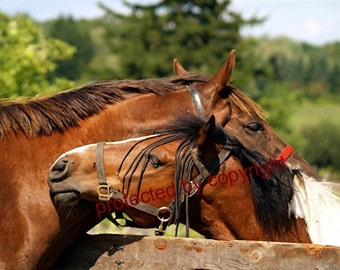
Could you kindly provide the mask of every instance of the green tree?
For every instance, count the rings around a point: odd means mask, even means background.
[[[87,67],[89,63],[94,55],[94,47],[90,33],[90,30],[87,26],[87,22],[83,20],[78,21],[70,17],[63,17],[63,16],[49,22],[47,26],[47,32],[50,37],[56,38],[76,47],[76,51],[72,58],[68,59],[60,60],[57,63],[58,65],[55,71],[55,76],[60,77],[65,77],[71,80],[76,80],[80,78],[83,73],[87,71]]]
[[[3,98],[23,96],[30,96],[51,91],[60,90],[70,87],[72,85],[70,81],[62,78],[57,78],[50,81],[47,78],[48,74],[54,71],[56,67],[56,61],[64,59],[70,58],[74,52],[74,48],[59,40],[55,39],[46,39],[43,34],[41,29],[28,17],[21,15],[10,17],[4,14],[0,14],[0,97]]]
[[[340,151],[339,153],[340,145],[339,137],[340,135],[340,126],[330,121],[325,121],[313,126],[307,127],[303,130],[303,136],[308,138],[308,144],[306,144],[303,150],[303,155],[307,158],[309,162],[319,167],[332,167],[338,169],[340,168]]]
[[[340,92],[340,65],[338,64],[336,64],[332,69],[329,75],[329,76],[330,92],[334,94],[339,94]]]
[[[290,116],[297,110],[299,104],[302,100],[301,94],[297,90],[291,89],[287,84],[281,83],[273,82],[261,92],[261,96],[257,99],[259,103],[265,110],[269,112],[269,116],[268,120],[271,126],[281,135],[285,135],[291,132],[289,125]]]
[[[155,76],[162,77],[172,73],[172,61],[176,56],[186,69],[213,74],[224,61],[230,50],[236,47],[240,39],[240,27],[258,23],[262,20],[254,18],[247,20],[243,19],[241,15],[228,9],[231,0],[220,1],[216,0],[188,0],[184,1],[164,0],[155,4],[145,5],[131,4],[124,2],[131,10],[131,15],[125,15],[119,14],[102,5],[106,12],[105,21],[107,22],[106,31],[106,38],[111,45],[112,51],[118,55],[121,67],[121,72],[118,77],[125,77],[142,78]]]

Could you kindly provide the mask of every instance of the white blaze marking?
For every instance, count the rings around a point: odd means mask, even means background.
[[[95,142],[94,144],[90,144],[81,146],[68,151],[64,153],[59,156],[54,163],[51,168],[52,168],[59,159],[63,158],[68,155],[76,153],[80,154],[86,151],[88,148],[97,146]],[[106,142],[106,145],[117,145],[131,142],[135,142],[140,141],[145,139],[149,139],[160,136],[160,134],[152,134],[154,135],[150,135],[141,137],[132,138],[119,141],[110,142]]]

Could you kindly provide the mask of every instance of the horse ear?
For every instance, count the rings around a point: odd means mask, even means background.
[[[196,142],[197,147],[201,147],[208,144],[210,140],[212,140],[214,141],[215,128],[216,126],[215,121],[215,117],[213,114],[208,121],[201,127],[198,133],[198,138]]]
[[[236,56],[236,50],[232,50],[229,55],[226,62],[224,64],[208,82],[206,86],[205,92],[211,92],[210,96],[211,98],[213,97],[230,82],[233,69],[234,69]]]
[[[230,120],[231,119],[232,111],[232,103],[231,105],[230,101],[227,101],[225,105],[226,105],[227,108],[219,111],[220,112],[215,112],[216,118],[216,124],[217,122],[220,126],[225,127]]]
[[[184,75],[188,73],[189,73],[189,72],[185,70],[178,60],[175,58],[173,61],[173,70],[175,75]]]
[[[208,121],[202,126],[198,132],[197,140],[194,143],[194,145],[192,145],[192,149],[194,149],[195,157],[196,158],[203,161],[203,163],[209,162],[207,161],[213,158],[212,157],[216,155],[215,140],[215,127],[216,129],[215,117],[213,114]]]

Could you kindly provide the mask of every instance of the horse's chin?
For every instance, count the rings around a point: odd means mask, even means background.
[[[79,192],[74,190],[70,190],[70,191],[61,192],[52,194],[52,196],[54,204],[58,205],[59,206],[71,206],[76,205],[79,203],[80,199],[80,194]]]

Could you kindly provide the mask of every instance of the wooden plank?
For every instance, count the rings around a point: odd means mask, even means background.
[[[306,244],[299,244],[275,242],[253,241],[220,241],[203,239],[165,237],[154,237],[111,235],[87,235],[71,246],[60,258],[54,269],[159,269],[163,270],[170,269],[319,269],[340,269],[340,247]]]

